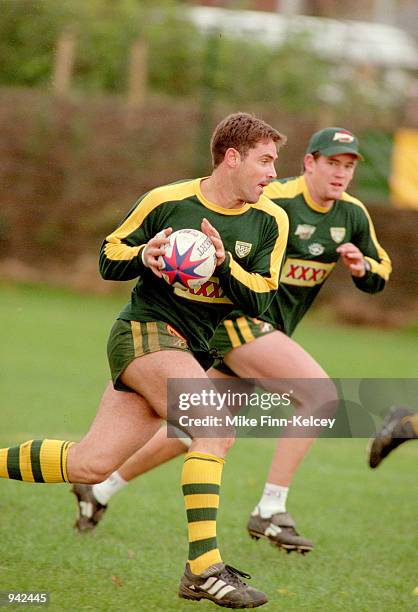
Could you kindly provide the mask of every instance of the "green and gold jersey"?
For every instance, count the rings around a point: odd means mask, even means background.
[[[382,290],[391,273],[391,263],[387,254],[377,241],[373,224],[365,207],[359,200],[345,193],[340,200],[335,201],[331,209],[326,211],[315,204],[309,194],[304,177],[275,180],[264,189],[264,194],[286,211],[289,219],[289,236],[285,259],[281,273],[279,290],[270,307],[260,318],[269,322],[291,335],[313,302],[322,286],[333,270],[339,258],[336,248],[341,244],[348,242],[355,244],[365,256],[370,268],[362,278],[352,277],[356,286],[363,291],[374,293]],[[235,318],[242,316],[242,312],[235,311],[227,318]]]
[[[208,351],[208,342],[219,322],[238,304],[243,311],[252,316],[257,316],[268,308],[277,291],[280,271],[288,234],[288,222],[286,213],[263,195],[256,204],[245,204],[240,209],[226,209],[209,202],[203,195],[200,188],[201,178],[163,186],[150,191],[139,199],[120,226],[104,240],[100,255],[100,270],[103,278],[111,280],[128,280],[139,277],[138,281],[132,292],[130,302],[120,313],[119,318],[147,322],[159,320],[170,324],[186,338],[192,351],[196,354]],[[172,227],[174,231],[184,228],[199,229],[204,216],[219,231],[227,253],[226,261],[215,269],[214,276],[198,289],[185,291],[171,287],[142,264],[141,252],[148,241],[164,228]]]

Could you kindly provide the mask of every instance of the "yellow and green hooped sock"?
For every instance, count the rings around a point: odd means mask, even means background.
[[[56,483],[69,482],[67,472],[67,457],[69,449],[75,442],[45,439],[43,440],[30,440],[18,446],[0,449],[0,477],[28,482],[49,483]]]
[[[195,574],[200,574],[211,565],[222,561],[217,545],[216,530],[216,521],[219,502],[219,491],[224,460],[212,455],[198,452],[191,452],[186,455],[184,462],[181,482],[184,496],[188,523],[189,553],[188,559],[191,571]]]

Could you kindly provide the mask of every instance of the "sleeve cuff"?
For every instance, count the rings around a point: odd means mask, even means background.
[[[217,266],[216,270],[218,274],[222,274],[227,272],[229,270],[230,266],[230,260],[231,256],[229,252],[227,252],[226,255],[224,262],[221,265]]]
[[[140,250],[138,254],[139,256],[140,254],[141,261],[144,267],[147,267],[144,258],[145,246],[144,244],[141,248],[140,246]]]
[[[148,267],[145,265],[144,258],[145,245],[141,245],[137,255],[137,260],[139,267],[140,271],[142,271],[146,269]]]

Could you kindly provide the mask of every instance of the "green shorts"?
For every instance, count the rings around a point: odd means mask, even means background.
[[[151,353],[163,350],[173,350],[191,352],[186,339],[167,323],[163,322],[142,322],[117,319],[112,328],[109,337],[107,347],[108,357],[114,388],[123,391],[133,391],[120,381],[120,375],[135,358]]]
[[[210,344],[212,349],[216,348],[219,356],[224,357],[227,353],[233,349],[246,344],[260,337],[275,331],[277,329],[270,323],[246,316],[242,316],[235,319],[224,319],[218,326]],[[221,360],[220,363],[216,363],[214,367],[218,370],[229,375],[234,375],[228,366]]]

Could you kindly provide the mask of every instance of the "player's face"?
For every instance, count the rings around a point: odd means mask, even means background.
[[[277,176],[274,164],[278,156],[275,142],[269,140],[260,142],[254,147],[250,149],[245,157],[240,156],[237,167],[236,182],[236,189],[239,199],[245,202],[252,203],[256,203],[262,194],[264,189],[269,183],[273,179]]]
[[[356,156],[349,154],[341,154],[328,157],[322,155],[315,159],[310,155],[306,156],[305,161],[305,172],[312,198],[320,205],[326,204],[340,198],[347,188],[353,177],[357,162]]]

